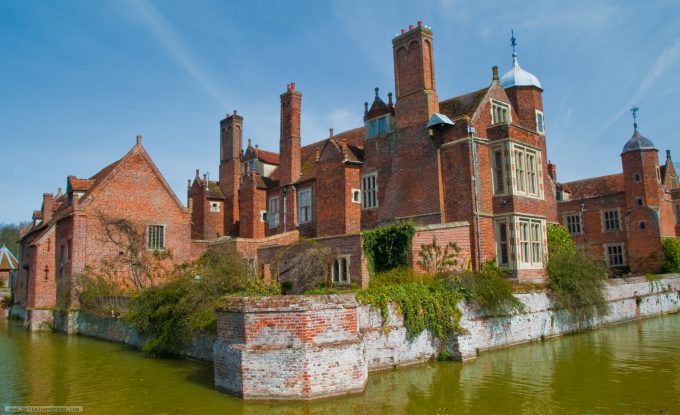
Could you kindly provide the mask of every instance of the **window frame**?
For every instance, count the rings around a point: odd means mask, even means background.
[[[517,244],[519,248],[517,252],[518,256],[517,261],[526,268],[534,268],[543,267],[545,262],[544,243],[544,220],[526,217],[517,217]]]
[[[570,235],[583,235],[583,219],[582,214],[578,213],[568,214],[564,215],[564,223]],[[572,231],[572,227],[578,227],[578,231]],[[570,223],[570,219],[577,219],[575,220]]]
[[[504,124],[511,123],[512,121],[511,106],[507,103],[493,99],[491,99],[491,115],[492,125],[500,124]],[[498,108],[505,111],[504,118],[502,111],[499,116],[506,119],[497,120],[496,109]]]
[[[545,120],[543,111],[535,110],[536,126],[536,130],[539,134],[544,135],[545,135]],[[539,120],[540,118],[540,122],[539,124]]]
[[[211,213],[217,213],[221,212],[221,203],[212,201],[211,203],[210,201],[210,209],[209,209]]]
[[[311,187],[306,187],[301,189],[297,191],[298,211],[298,224],[304,224],[311,223],[313,218],[313,201],[312,197],[313,195]],[[309,194],[308,205],[302,205],[302,199],[304,194]],[[305,213],[305,220],[302,219],[303,215],[303,208]]]
[[[267,213],[267,217],[268,229],[275,229],[279,226],[280,204],[280,198],[277,194],[277,196],[271,196],[268,198]]]
[[[512,157],[512,164],[511,168],[513,180],[513,190],[515,194],[539,199],[543,199],[542,182],[542,162],[540,150],[530,147],[514,143],[512,143],[511,151]]]
[[[347,254],[342,255],[338,255],[335,259],[332,266],[331,272],[332,280],[334,285],[348,285],[351,283],[350,262],[351,255]],[[344,277],[343,274],[341,271],[343,262],[344,264]],[[336,264],[338,265],[337,270],[336,269]]]
[[[608,267],[626,266],[625,243],[623,242],[619,242],[615,243],[603,244],[605,261]],[[621,263],[612,263],[611,259],[613,255],[618,255],[621,259]],[[610,249],[614,249],[612,248],[617,248],[621,249],[619,253],[610,253]]]
[[[372,209],[376,209],[378,206],[378,179],[377,181],[378,173],[376,172],[372,172],[361,176],[361,208],[367,210]],[[369,183],[371,178],[373,178],[372,187],[367,187],[366,184]]]
[[[602,228],[603,232],[614,232],[622,230],[621,218],[619,209],[603,209],[601,212]],[[617,228],[609,227],[609,223],[614,221],[615,219]],[[615,213],[615,218],[613,217],[608,218],[607,215],[612,213]]]
[[[512,227],[510,221],[503,219],[505,220],[497,220],[494,227],[494,238],[496,245],[496,263],[499,267],[506,268],[510,267],[512,262],[511,249],[511,233]],[[502,229],[505,229],[505,239],[502,238]],[[503,261],[503,253],[505,256],[505,261]],[[505,248],[505,252],[503,252],[503,248]]]
[[[166,248],[165,244],[166,240],[166,228],[165,224],[149,224],[146,228],[146,244],[147,250],[156,251],[162,251]]]
[[[506,161],[505,152],[503,147],[495,147],[491,149],[491,158],[492,178],[494,195],[503,195],[507,194],[507,182]]]

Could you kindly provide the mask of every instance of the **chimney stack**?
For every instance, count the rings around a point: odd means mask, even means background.
[[[294,183],[300,177],[301,167],[301,139],[300,135],[301,127],[301,102],[302,94],[295,89],[295,83],[291,83],[287,85],[287,91],[280,96],[281,103],[280,126],[280,184],[283,185]]]

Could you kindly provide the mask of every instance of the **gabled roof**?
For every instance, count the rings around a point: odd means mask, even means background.
[[[623,174],[620,173],[611,175],[603,176],[565,183],[562,183],[562,188],[570,194],[570,200],[590,198],[620,193],[625,191],[624,185]]]
[[[213,181],[209,181],[206,196],[209,199],[225,199],[225,197],[219,187],[219,182]]]
[[[82,192],[86,192],[91,187],[95,180],[87,179],[81,179],[74,176],[67,176],[67,191]]]
[[[452,120],[458,119],[467,116],[472,117],[491,87],[487,87],[476,91],[440,102],[440,112],[448,117]]]
[[[3,244],[0,248],[0,271],[9,271],[13,270],[17,268],[18,260],[7,247]]]

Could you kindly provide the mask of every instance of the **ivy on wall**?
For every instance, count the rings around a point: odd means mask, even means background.
[[[385,271],[399,267],[410,266],[412,239],[415,233],[415,225],[411,222],[403,222],[401,223],[393,224],[362,232],[363,240],[363,249],[368,261],[372,273],[376,273]]]

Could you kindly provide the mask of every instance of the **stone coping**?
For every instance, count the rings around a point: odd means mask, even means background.
[[[301,312],[313,310],[357,308],[358,304],[354,294],[330,294],[328,295],[281,295],[261,297],[224,297],[216,308],[217,312],[246,313],[268,313]]]

